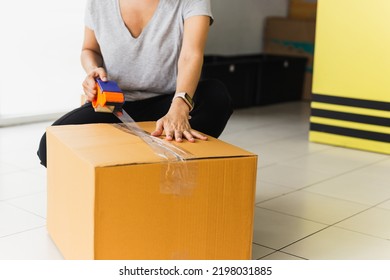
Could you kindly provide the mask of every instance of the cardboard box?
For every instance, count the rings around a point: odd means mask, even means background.
[[[306,19],[313,20],[316,18],[317,8],[317,0],[290,0],[289,2],[289,6],[288,17],[294,19]]]
[[[148,145],[139,138],[112,124],[93,124],[85,125],[54,126],[47,129],[48,155],[47,179],[48,183],[48,202],[47,227],[50,235],[66,259],[251,259],[257,156],[239,148],[210,137],[208,141],[199,141],[195,144],[186,142],[175,144],[192,156],[184,163],[167,162],[153,152]],[[184,166],[193,172],[188,178],[184,176],[180,182],[192,181],[193,187],[173,191],[165,190],[165,180],[168,176],[167,171],[179,171]],[[153,131],[155,123],[140,123],[146,131]]]
[[[311,100],[312,90],[312,83],[313,63],[316,22],[311,20],[299,20],[280,17],[270,17],[266,19],[263,46],[263,52],[267,54],[287,55],[294,56],[302,56],[308,59],[306,70],[304,90],[303,95],[302,94],[304,100]]]

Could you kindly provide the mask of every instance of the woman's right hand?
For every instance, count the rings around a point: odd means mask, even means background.
[[[86,96],[88,101],[91,102],[95,99],[97,93],[96,84],[96,78],[100,78],[103,81],[107,81],[107,74],[104,68],[102,67],[97,67],[90,71],[87,75],[82,84],[84,92]]]

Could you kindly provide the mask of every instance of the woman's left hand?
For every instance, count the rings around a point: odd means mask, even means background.
[[[150,134],[153,136],[161,136],[164,130],[165,132],[165,138],[169,141],[175,140],[178,142],[182,142],[184,138],[191,142],[195,142],[195,139],[207,140],[207,137],[192,129],[189,123],[189,110],[188,106],[184,101],[179,98],[175,98],[172,103],[170,108],[167,114],[156,122],[156,129]]]

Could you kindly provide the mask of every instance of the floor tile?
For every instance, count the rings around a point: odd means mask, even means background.
[[[15,207],[0,202],[0,237],[3,237],[35,228],[45,225],[46,221],[42,218],[35,215],[19,209]]]
[[[40,167],[39,160],[36,153],[41,137],[50,123],[46,122],[41,123],[1,128],[0,145],[0,162],[3,162],[8,165],[24,169],[28,169]]]
[[[27,231],[6,237],[0,238],[0,259],[3,260],[62,260],[63,257],[49,236],[47,232],[46,227],[41,227],[36,229]]]
[[[305,260],[304,258],[300,258],[300,257],[285,253],[278,251],[277,251],[261,259],[262,260]]]
[[[241,133],[256,128],[263,126],[269,125],[275,123],[280,122],[279,120],[275,120],[272,116],[265,116],[255,115],[250,113],[245,110],[236,110],[231,117],[226,126],[226,127],[221,136],[223,137],[227,135],[237,133]]]
[[[363,234],[350,231],[338,228],[331,227],[283,249],[282,251],[291,254],[312,260],[381,260],[379,259],[390,260],[390,241],[368,236]]]
[[[390,157],[389,155],[389,159],[387,159],[371,165],[369,165],[358,170],[358,172],[367,176],[373,179],[374,180],[380,180],[384,182],[386,184],[390,186]]]
[[[377,208],[371,208],[371,209],[350,218],[336,225],[338,227],[358,232],[377,237],[385,239],[390,240],[390,210],[388,210]]]
[[[18,208],[32,213],[36,215],[46,219],[47,209],[47,196],[46,192],[42,192],[37,194],[25,196],[20,198],[8,200],[5,203],[12,205]]]
[[[382,203],[377,206],[377,207],[381,209],[385,209],[390,210],[390,200],[387,201]]]
[[[265,162],[269,164],[272,164],[295,158],[298,156],[301,156],[305,154],[305,152],[297,151],[293,149],[284,148],[282,145],[277,142],[270,142],[272,143],[260,144],[252,147],[248,147],[247,150],[258,155],[259,155],[259,161],[261,162]]]
[[[259,155],[258,163],[258,167],[266,167],[278,163],[282,164],[287,161],[307,155],[313,153],[324,150],[329,149],[329,146],[313,143],[308,142],[307,137],[308,139],[307,133],[301,134],[274,141],[263,143],[254,146],[246,147],[247,150],[256,154]]]
[[[326,173],[333,175],[337,175],[383,160],[388,156],[379,154],[343,148],[334,147],[331,149],[327,149],[323,151],[299,158],[293,160],[287,161],[283,164],[290,166],[304,168],[305,170],[309,170],[321,172]]]
[[[33,170],[25,171],[8,173],[0,176],[0,201],[16,198],[44,191],[46,190],[46,170],[43,168]]]
[[[252,147],[248,147],[248,150],[255,153],[261,155],[260,160],[272,163],[276,163],[283,162],[297,158],[306,155],[324,150],[329,149],[329,146],[309,142],[308,138],[304,138],[300,135],[286,138],[282,140],[257,145]]]
[[[309,170],[309,169],[293,167],[280,164],[276,164],[261,169],[258,174],[262,180],[267,182],[276,184],[291,188],[298,189],[304,188],[327,179],[328,179],[332,176],[328,174],[321,172]]]
[[[253,239],[256,244],[262,245],[276,250],[288,245],[316,232],[326,227],[326,225],[317,223],[294,217],[255,207],[254,237]]]
[[[254,260],[259,259],[274,252],[275,250],[270,249],[266,247],[254,244],[253,243],[252,250],[252,259]]]
[[[1,155],[0,158],[0,176],[5,174],[21,170],[21,168],[8,163],[2,161],[3,159]]]
[[[0,143],[0,154],[7,152],[13,152],[18,153],[20,148],[29,148],[36,151],[41,137],[45,131],[46,127],[50,125],[50,122],[43,122],[43,123],[6,127],[1,128]]]
[[[295,216],[305,219],[330,225],[340,221],[364,210],[370,206],[324,196],[319,195],[303,191],[296,191],[265,202],[256,204],[257,207],[265,208],[271,210]]]
[[[276,184],[270,183],[263,181],[261,181],[261,177],[259,174],[257,178],[256,193],[256,200],[255,198],[256,203],[257,203],[277,197],[295,191],[295,189],[282,186]]]
[[[17,152],[11,151],[7,151],[2,154],[2,161],[7,164],[7,165],[16,167],[19,169],[23,170],[39,168],[44,168],[40,165],[40,161],[36,153],[38,146],[37,146],[33,148],[29,147],[20,147]]]
[[[316,184],[304,190],[311,192],[354,202],[373,206],[390,198],[390,185],[385,181],[370,174],[362,173],[358,170]]]
[[[219,138],[223,141],[225,141],[237,146],[245,149],[260,144],[269,142],[283,138],[283,136],[278,135],[274,132],[270,132],[263,127],[253,129],[243,132],[237,132],[230,134],[224,135]]]

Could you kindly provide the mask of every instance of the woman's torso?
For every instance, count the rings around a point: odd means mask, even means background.
[[[155,1],[155,7],[150,9],[144,18],[144,22],[136,29],[131,29],[134,19],[127,19],[132,14],[121,13],[120,0],[90,0],[86,16],[86,25],[94,31],[100,47],[109,79],[116,81],[124,92],[127,100],[139,100],[163,94],[174,93],[176,85],[177,66],[181,48],[184,26],[184,20],[188,11],[199,10],[201,14],[205,14],[209,8],[209,0],[163,0]],[[127,26],[126,21],[134,34],[132,35]]]

